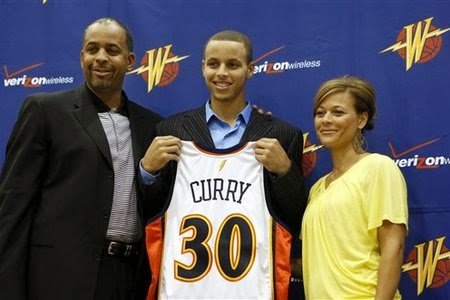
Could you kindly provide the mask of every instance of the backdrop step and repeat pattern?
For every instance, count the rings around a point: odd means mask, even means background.
[[[401,169],[408,183],[410,218],[400,289],[405,299],[450,299],[450,148],[448,115],[450,107],[450,1],[431,0],[425,1],[385,1],[341,0],[307,1],[301,0],[281,1],[207,0],[187,1],[177,0],[129,1],[33,0],[24,1],[2,0],[0,4],[0,62],[1,68],[0,111],[0,165],[3,165],[5,145],[22,102],[27,94],[74,88],[83,82],[79,59],[83,30],[91,21],[104,16],[113,16],[126,23],[134,34],[137,63],[134,70],[127,75],[125,87],[129,97],[164,116],[201,105],[208,97],[201,72],[202,51],[206,39],[215,32],[226,29],[235,29],[246,33],[253,41],[256,68],[247,90],[248,100],[304,130],[306,138],[304,168],[309,186],[331,168],[329,155],[319,146],[313,130],[312,106],[314,94],[320,83],[333,77],[348,74],[360,76],[369,80],[377,88],[378,112],[375,129],[368,136],[369,150],[389,155]]]

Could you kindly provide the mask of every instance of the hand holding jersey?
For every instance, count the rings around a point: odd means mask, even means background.
[[[276,174],[280,176],[286,174],[289,170],[291,166],[291,161],[277,139],[263,138],[255,142],[254,147],[256,158],[269,172]]]
[[[154,174],[161,170],[170,160],[179,161],[179,158],[182,144],[179,138],[172,136],[159,136],[153,140],[142,160],[142,167],[149,173]],[[254,143],[255,157],[269,172],[276,174],[280,176],[286,174],[289,170],[291,165],[291,161],[277,139],[263,138]]]
[[[172,136],[159,136],[154,139],[149,147],[146,152],[141,162],[142,167],[148,172],[152,174],[156,173],[160,170],[171,160],[178,161],[181,149],[181,141],[179,138]]]

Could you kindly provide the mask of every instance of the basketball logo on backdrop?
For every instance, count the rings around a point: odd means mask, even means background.
[[[180,57],[175,55],[171,50],[172,44],[160,48],[148,50],[142,59],[140,67],[127,73],[130,74],[135,73],[141,76],[147,83],[147,91],[148,93],[156,86],[162,87],[168,85],[175,80],[179,71],[179,61],[189,57],[189,55]]]
[[[445,235],[436,239],[415,246],[413,250],[409,254],[407,258],[407,263],[403,264],[402,269],[403,272],[407,272],[410,277],[417,285],[417,295],[419,295],[423,292],[425,288],[437,288],[442,286],[450,280],[450,250],[444,245]]]
[[[317,155],[316,151],[324,146],[322,145],[316,145],[311,143],[307,138],[309,134],[310,133],[304,133],[303,136],[303,148],[302,165],[303,175],[306,176],[310,174],[313,170],[317,162]]]
[[[430,61],[440,52],[442,45],[442,39],[441,35],[450,30],[450,27],[443,30],[432,25],[433,16],[415,24],[410,24],[404,27],[398,35],[397,38],[397,43],[381,51],[380,53],[384,53],[388,51],[396,52],[406,61],[406,72],[416,63],[425,63]]]

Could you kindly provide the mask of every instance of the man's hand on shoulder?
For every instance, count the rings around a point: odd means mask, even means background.
[[[285,175],[289,170],[291,166],[291,161],[281,145],[277,139],[269,138],[262,138],[254,143],[253,147],[256,155],[256,159],[270,172],[278,175],[279,176]]]
[[[147,150],[141,162],[142,166],[145,170],[151,174],[154,174],[161,170],[169,161],[173,160],[178,161],[182,146],[181,141],[179,138],[172,136],[159,136],[154,138],[154,139]]]
[[[254,105],[253,103],[252,108],[255,110],[259,113],[263,115],[270,115],[271,117],[272,113],[271,111],[264,111],[262,108],[258,107],[255,103]]]

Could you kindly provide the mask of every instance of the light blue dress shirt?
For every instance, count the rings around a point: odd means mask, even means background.
[[[242,111],[237,115],[236,121],[234,125],[230,125],[224,121],[212,111],[209,102],[206,102],[205,109],[206,121],[212,137],[214,144],[217,149],[223,149],[230,148],[238,144],[246,128],[249,121],[252,109],[250,104],[248,103]]]

